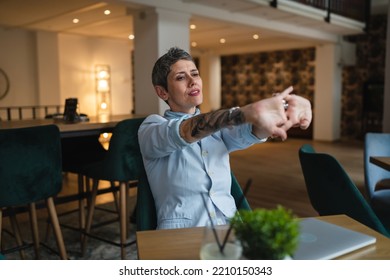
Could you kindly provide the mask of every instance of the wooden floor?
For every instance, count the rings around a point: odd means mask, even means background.
[[[252,177],[252,185],[247,196],[249,202],[252,208],[273,208],[279,204],[292,210],[297,216],[302,217],[315,216],[317,214],[311,205],[306,190],[304,180],[298,156],[298,151],[301,146],[306,143],[311,144],[317,152],[322,152],[331,154],[341,163],[351,178],[362,192],[364,192],[363,149],[363,143],[355,142],[351,143],[339,142],[322,142],[303,139],[293,139],[289,138],[284,142],[276,141],[255,145],[246,150],[235,152],[231,154],[231,163],[232,169],[242,187],[248,179]]]

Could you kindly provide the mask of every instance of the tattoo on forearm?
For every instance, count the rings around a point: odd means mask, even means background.
[[[244,115],[239,108],[235,109],[225,109],[199,115],[192,118],[188,119],[187,125],[183,126],[184,134],[186,135],[190,134],[191,139],[186,140],[197,140],[207,136],[221,129],[232,125],[236,125],[243,124],[245,121]]]

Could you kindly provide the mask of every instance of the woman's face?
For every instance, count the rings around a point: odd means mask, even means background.
[[[168,90],[167,92],[160,87],[160,88],[164,93],[159,95],[162,99],[167,101],[172,111],[177,112],[181,112],[191,114],[195,112],[197,106],[201,104],[203,100],[202,87],[202,81],[198,70],[193,61],[184,60],[180,60],[171,66],[171,71],[168,75],[167,80]]]

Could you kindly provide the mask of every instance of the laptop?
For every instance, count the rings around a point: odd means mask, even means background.
[[[329,260],[361,248],[376,243],[376,238],[372,236],[355,231],[313,218],[308,218],[300,221],[301,228],[298,247],[292,258],[295,260]]]

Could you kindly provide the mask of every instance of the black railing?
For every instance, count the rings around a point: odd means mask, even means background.
[[[14,120],[19,119],[17,120],[30,119],[38,119],[47,117],[51,115],[63,113],[64,105],[46,105],[42,106],[16,106],[4,107],[0,107],[0,120]]]
[[[365,23],[367,27],[370,13],[371,0],[290,0],[290,1],[299,3],[305,5],[311,6],[315,8],[327,11],[327,15],[325,18],[326,21],[331,22],[331,15],[334,14]],[[278,0],[269,1],[272,7],[277,7],[278,3]]]
[[[291,0],[289,1],[296,2],[306,5],[314,7],[319,9],[326,10],[328,5],[326,4],[330,1],[326,0]]]

